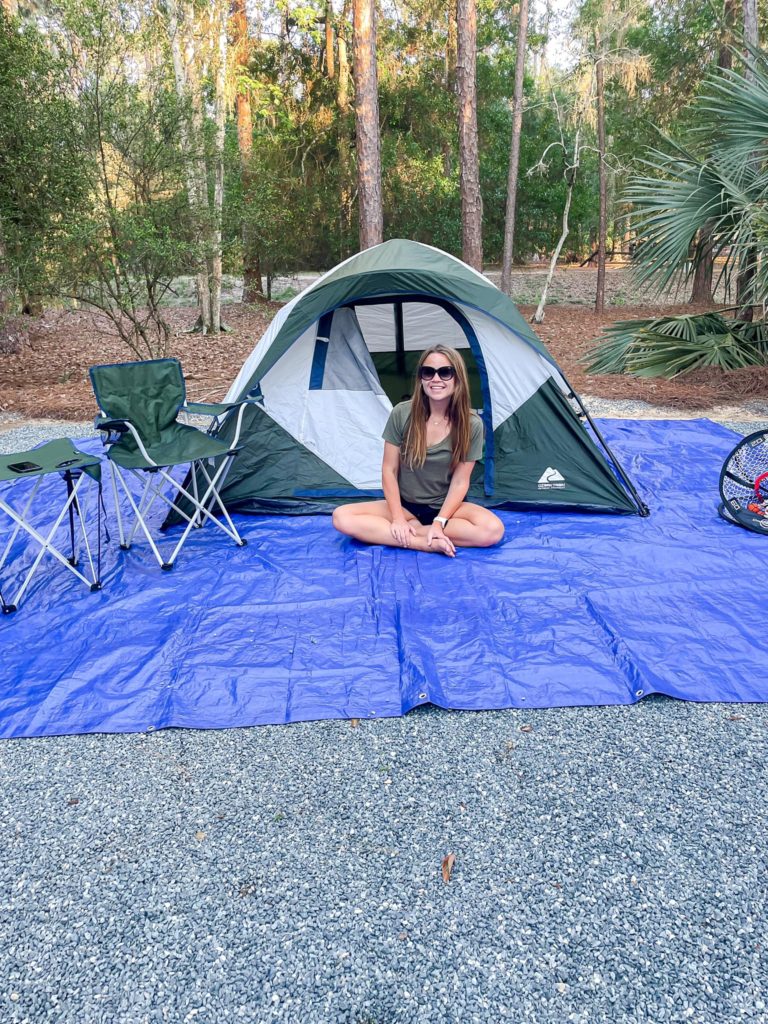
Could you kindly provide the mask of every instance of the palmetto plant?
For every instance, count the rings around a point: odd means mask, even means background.
[[[748,71],[721,70],[707,82],[695,106],[698,116],[681,143],[664,139],[664,148],[651,151],[644,163],[645,173],[633,178],[626,194],[638,212],[636,224],[641,243],[636,253],[635,272],[641,281],[653,280],[662,291],[681,270],[691,276],[698,260],[707,257],[700,248],[691,258],[692,245],[700,229],[710,230],[714,255],[726,257],[722,272],[729,283],[737,274],[750,281],[743,298],[754,305],[768,297],[768,266],[762,257],[768,237],[768,62],[763,54],[753,50]]]
[[[651,319],[617,322],[605,329],[603,342],[584,359],[589,373],[627,373],[647,377],[672,377],[704,367],[718,367],[724,370],[768,364],[768,328],[763,322],[751,323],[727,318],[718,312],[697,315],[668,316]]]
[[[724,256],[721,273],[728,286],[736,280],[739,306],[763,305],[768,297],[768,262],[764,257],[768,234],[768,61],[762,53],[752,49],[747,71],[721,70],[707,82],[696,106],[697,117],[681,143],[665,138],[663,148],[652,150],[644,162],[645,173],[632,179],[626,195],[637,211],[636,225],[641,242],[635,255],[634,272],[640,283],[653,282],[661,292],[681,275],[692,277],[700,260]],[[604,330],[604,340],[584,359],[590,372],[672,377],[702,367],[734,369],[768,363],[768,333],[765,323],[725,317],[721,311],[704,314],[619,322]],[[693,246],[699,232],[706,232],[712,247]]]

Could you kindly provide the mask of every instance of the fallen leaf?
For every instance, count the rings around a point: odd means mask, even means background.
[[[407,940],[408,936],[407,932],[404,931],[398,934],[400,935],[398,936],[399,940],[403,941]]]
[[[79,804],[79,798],[71,798],[66,802],[70,806],[74,806]]]
[[[450,853],[444,857],[442,861],[442,878],[444,883],[448,883],[451,879],[451,875],[453,870],[456,858],[454,854]]]
[[[195,834],[195,838],[198,842],[202,842],[206,837],[206,831],[197,831]]]
[[[350,724],[352,728],[356,728],[359,727],[360,722],[360,718],[354,718],[350,719]]]
[[[728,718],[729,721],[742,721],[744,720],[744,716],[738,715],[729,715]]]
[[[527,724],[520,727],[520,731],[525,733],[529,733],[533,731],[533,726],[529,724]]]

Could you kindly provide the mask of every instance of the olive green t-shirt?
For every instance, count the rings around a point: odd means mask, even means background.
[[[422,467],[409,468],[404,459],[401,459],[398,479],[401,499],[405,501],[440,508],[447,494],[451,478],[450,466],[452,447],[450,434],[436,445],[428,447],[425,462]],[[411,409],[411,401],[405,401],[394,407],[382,435],[384,440],[397,446],[401,450]],[[477,414],[472,413],[470,446],[465,461],[472,462],[479,460],[483,453],[483,422]]]

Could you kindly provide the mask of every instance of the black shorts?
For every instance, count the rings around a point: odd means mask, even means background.
[[[422,525],[431,525],[436,517],[439,513],[441,509],[427,505],[404,501],[401,500],[401,504],[404,510],[416,517]]]

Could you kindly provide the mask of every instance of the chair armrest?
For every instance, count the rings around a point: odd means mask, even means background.
[[[121,434],[129,431],[130,428],[127,420],[114,419],[103,416],[95,416],[93,423],[95,429],[115,433]]]
[[[232,403],[206,403],[186,402],[180,411],[184,412],[188,412],[195,415],[205,415],[217,418],[221,417],[233,409],[246,404],[257,404],[253,399],[244,399],[243,401]]]
[[[94,420],[94,427],[99,430],[104,431],[105,435],[102,439],[104,445],[112,445],[120,441],[124,434],[129,433],[133,437],[140,452],[151,466],[158,465],[149,454],[135,426],[128,419],[114,419],[98,415]]]
[[[105,416],[99,415],[94,418],[94,428],[102,432],[102,444],[106,446],[114,444],[121,440],[122,436],[131,430],[128,421],[110,418]]]
[[[219,429],[223,422],[233,411],[237,409],[237,419],[232,444],[233,448],[237,446],[240,436],[243,414],[247,405],[261,405],[259,401],[253,398],[246,398],[240,401],[232,403],[202,403],[186,402],[179,411],[196,415],[211,416],[211,423],[207,432],[212,434]]]

